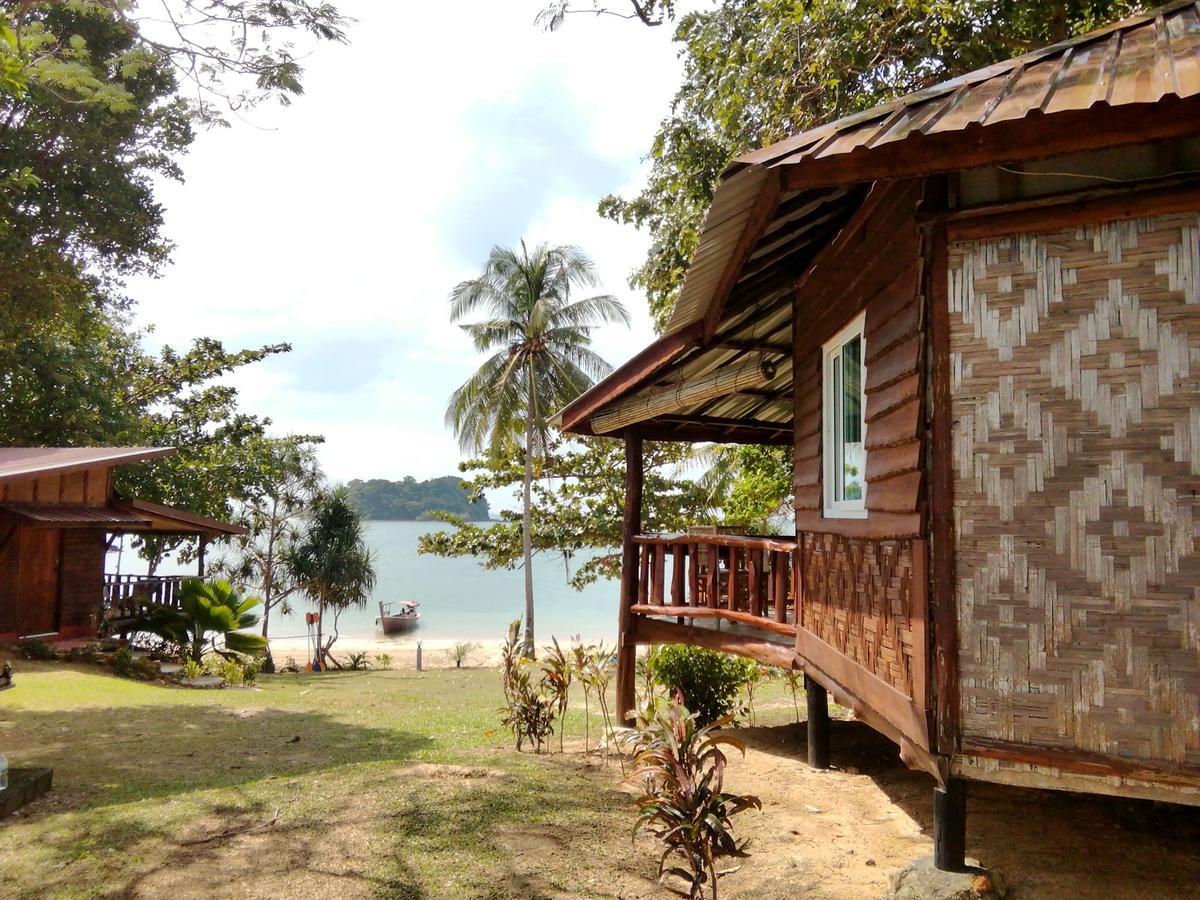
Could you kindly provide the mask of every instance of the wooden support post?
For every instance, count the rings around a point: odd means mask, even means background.
[[[689,547],[688,558],[688,585],[689,605],[700,606],[700,585],[699,562],[701,554],[699,544],[695,544]]]
[[[633,640],[633,619],[631,607],[640,595],[639,584],[638,548],[633,539],[641,531],[643,478],[643,449],[641,437],[631,434],[625,434],[625,460],[626,468],[622,550],[621,591],[618,636],[616,686],[617,717],[624,725],[633,725],[633,720],[629,713],[636,705],[635,688],[636,646]],[[644,547],[645,554],[648,558],[650,547]]]
[[[965,782],[961,779],[949,778],[944,786],[935,787],[934,830],[934,860],[936,868],[945,871],[963,871],[965,867],[966,839],[966,799]]]
[[[760,617],[764,615],[763,609],[762,586],[763,553],[761,549],[754,548],[748,551],[747,560],[747,579],[748,611],[752,614]]]
[[[684,592],[685,560],[686,546],[682,544],[675,544],[671,546],[672,567],[670,601],[672,605],[682,605],[684,601]]]
[[[775,620],[780,623],[787,623],[788,580],[788,557],[786,553],[775,550],[772,554],[772,580],[775,596]]]
[[[807,742],[808,762],[811,767],[818,769],[828,769],[830,765],[830,722],[826,689],[806,674],[804,678],[806,695],[807,715]]]
[[[198,577],[204,578],[206,573],[206,558],[207,535],[200,535],[198,541]]]
[[[707,565],[706,580],[707,606],[714,609],[719,608],[719,600],[720,578],[719,574],[720,554],[720,548],[716,545],[709,543],[706,547],[706,559]]]

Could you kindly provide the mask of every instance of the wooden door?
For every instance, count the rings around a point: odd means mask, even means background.
[[[57,632],[59,611],[59,572],[61,556],[61,532],[56,529],[25,528],[21,533],[17,602],[17,633],[22,636]]]

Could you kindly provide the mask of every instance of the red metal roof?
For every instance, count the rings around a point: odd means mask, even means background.
[[[61,474],[103,466],[114,466],[157,458],[174,454],[175,448],[131,447],[95,447],[43,448],[0,448],[0,483],[27,479],[49,474]]]

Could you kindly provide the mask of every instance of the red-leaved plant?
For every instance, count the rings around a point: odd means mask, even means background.
[[[717,860],[726,857],[746,857],[748,841],[736,841],[731,817],[750,808],[762,809],[758,798],[724,792],[723,782],[727,759],[721,747],[726,745],[745,753],[745,747],[733,737],[718,730],[732,721],[729,715],[701,728],[678,698],[666,706],[637,738],[640,750],[634,760],[637,767],[631,778],[643,784],[643,794],[637,800],[639,814],[634,833],[651,833],[666,845],[659,861],[660,883],[674,892],[693,899],[704,896],[706,885],[712,898],[717,898],[717,879],[728,872],[717,872]],[[667,881],[671,877],[681,879],[687,890],[681,890]]]

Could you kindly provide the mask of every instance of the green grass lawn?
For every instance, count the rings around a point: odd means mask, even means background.
[[[27,816],[0,824],[0,894],[6,897],[177,896],[318,896],[461,897],[637,894],[653,883],[652,847],[631,842],[632,808],[617,765],[575,752],[547,755],[517,754],[498,724],[499,676],[495,670],[400,671],[262,676],[257,689],[196,691],[116,678],[95,667],[22,662],[15,689],[0,695],[0,749],[13,764],[53,767],[54,791]],[[775,684],[759,690],[760,720],[790,720],[793,708],[785,687]],[[584,714],[572,706],[567,723],[568,746],[583,739]],[[593,714],[591,732],[594,742],[601,721]]]

